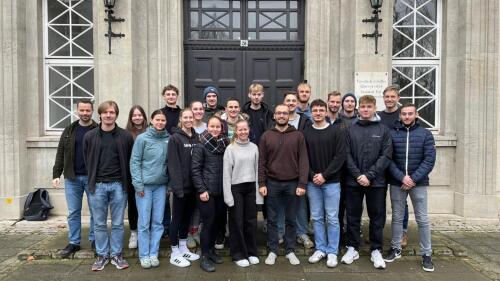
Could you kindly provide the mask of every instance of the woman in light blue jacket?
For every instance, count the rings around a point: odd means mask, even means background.
[[[169,136],[165,128],[166,124],[166,117],[161,110],[155,110],[151,116],[151,125],[147,128],[146,132],[138,136],[133,147],[130,163],[130,167],[132,178],[132,183],[135,189],[136,204],[138,211],[138,231],[139,253],[140,263],[143,268],[157,267],[159,264],[158,256],[160,241],[164,229],[162,223],[165,205],[168,178],[167,171],[167,149]]]

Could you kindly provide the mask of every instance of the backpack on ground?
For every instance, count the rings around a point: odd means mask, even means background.
[[[24,206],[23,217],[28,221],[40,221],[47,220],[50,209],[54,208],[50,203],[49,194],[47,190],[40,188],[33,192],[30,192],[27,197]]]

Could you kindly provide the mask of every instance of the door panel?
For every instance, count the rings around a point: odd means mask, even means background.
[[[221,103],[230,97],[235,97],[241,100],[241,89],[243,82],[243,71],[242,73],[243,53],[239,51],[190,50],[185,53],[187,74],[185,78],[187,82],[186,93],[186,105],[195,100],[203,100],[203,89],[207,86],[212,85],[218,87],[220,91],[219,99]]]

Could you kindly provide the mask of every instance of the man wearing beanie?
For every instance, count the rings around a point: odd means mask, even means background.
[[[204,104],[205,114],[204,119],[208,120],[211,116],[220,111],[224,111],[224,107],[218,104],[218,98],[219,92],[217,88],[213,86],[209,86],[204,89],[203,94],[205,102]]]
[[[358,115],[358,113],[356,109],[357,105],[356,96],[352,93],[346,93],[342,98],[342,109],[339,113],[340,118],[344,120],[348,124],[352,124],[355,120]]]

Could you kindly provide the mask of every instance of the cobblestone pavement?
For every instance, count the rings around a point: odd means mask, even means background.
[[[325,280],[475,280],[500,280],[500,229],[495,225],[468,226],[464,224],[460,226],[456,223],[434,225],[433,238],[434,260],[436,270],[432,273],[422,272],[418,250],[417,230],[414,224],[410,224],[409,234],[410,238],[408,247],[403,252],[404,257],[388,265],[384,271],[374,269],[369,259],[369,244],[362,245],[360,260],[349,266],[341,265],[333,269],[328,269],[324,263],[312,265],[307,263],[307,257],[313,252],[298,245],[297,253],[302,263],[296,267],[289,265],[286,259],[281,255],[273,268],[262,263],[266,253],[265,244],[265,235],[259,231],[259,249],[262,264],[244,269],[239,268],[231,262],[227,248],[219,252],[226,261],[212,274],[207,274],[199,268],[198,262],[194,262],[190,268],[180,269],[168,263],[169,249],[168,240],[162,240],[160,255],[162,264],[159,269],[143,270],[138,263],[136,250],[124,249],[124,256],[130,261],[131,269],[119,271],[109,264],[103,272],[96,273],[90,272],[90,266],[93,261],[93,254],[86,239],[86,227],[82,232],[82,250],[78,252],[70,259],[59,259],[58,250],[66,247],[67,241],[66,218],[56,217],[43,222],[30,222],[22,221],[17,223],[9,221],[0,222],[0,280],[156,280],[163,279],[171,280]],[[390,226],[386,226],[385,233],[385,246],[389,245]],[[367,223],[364,223],[364,233],[368,233],[366,229]],[[453,225],[459,230],[453,232]]]

